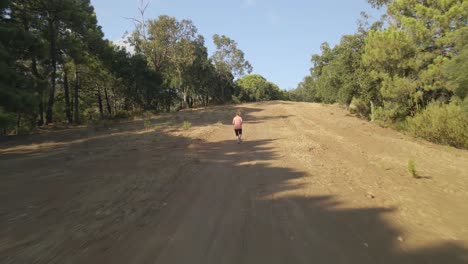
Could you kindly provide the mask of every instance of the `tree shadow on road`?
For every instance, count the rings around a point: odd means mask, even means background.
[[[135,117],[134,119],[110,120],[104,120],[93,125],[72,129],[53,130],[29,135],[21,135],[0,137],[0,155],[4,153],[8,154],[16,152],[20,154],[25,154],[32,153],[46,149],[56,149],[62,146],[94,139],[137,133],[145,129],[144,118]],[[182,128],[184,121],[189,121],[193,127],[199,127],[210,126],[218,123],[230,125],[238,109],[242,109],[243,117],[247,120],[255,120],[254,114],[263,111],[261,108],[245,107],[247,106],[225,105],[227,106],[219,106],[180,112],[155,115],[150,118],[151,126],[170,127],[174,131]]]
[[[226,177],[229,190],[225,191],[227,199],[238,199],[238,205],[229,207],[233,202],[226,199],[223,209],[234,210],[233,214],[245,214],[243,220],[244,226],[238,226],[237,232],[217,236],[210,238],[219,241],[223,239],[233,239],[232,234],[239,234],[238,240],[243,242],[245,247],[251,249],[243,252],[245,256],[231,263],[386,263],[468,263],[468,250],[462,241],[451,241],[428,245],[418,248],[407,248],[404,241],[405,233],[389,222],[386,215],[396,213],[396,208],[375,207],[371,208],[355,208],[331,195],[308,195],[302,179],[307,173],[286,167],[271,166],[271,161],[278,160],[282,154],[275,152],[272,146],[274,139],[249,141],[239,145],[233,144],[234,141],[204,142],[194,149],[205,168],[224,168],[217,173],[201,175],[206,182],[217,181],[217,177]],[[320,175],[312,175],[311,180]]]

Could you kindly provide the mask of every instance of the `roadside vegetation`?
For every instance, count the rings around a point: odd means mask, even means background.
[[[343,36],[340,43],[332,48],[326,41],[321,47],[321,54],[313,54],[312,59],[313,65],[310,72],[290,95],[292,100],[328,103],[339,103],[345,105],[353,112],[362,117],[373,121],[383,126],[393,127],[434,142],[468,149],[468,74],[468,28],[466,22],[468,18],[468,2],[455,0],[441,1],[383,0],[368,0],[375,8],[386,8],[386,14],[376,22],[370,23],[367,15],[363,14],[355,34]]]

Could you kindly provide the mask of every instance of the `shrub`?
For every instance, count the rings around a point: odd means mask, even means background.
[[[127,111],[123,110],[119,110],[121,111],[116,112],[114,116],[115,119],[123,119],[128,118],[132,115]]]
[[[389,119],[383,107],[375,107],[372,113],[372,115],[373,121],[374,121],[381,126],[386,127],[388,127],[391,123],[391,119]]]
[[[360,117],[367,118],[371,112],[369,106],[364,100],[357,98],[353,98],[350,104],[349,109],[350,113],[356,114],[360,116]]]
[[[82,113],[82,118],[79,120],[85,121],[92,124],[93,125],[100,120],[100,118],[95,108],[85,108]]]
[[[449,104],[444,104],[437,102],[432,102],[423,110],[414,116],[407,119],[407,129],[414,135],[436,143],[445,144],[461,148],[468,148],[468,113],[467,108],[468,100],[462,101],[459,99],[455,99]]]
[[[144,129],[146,130],[150,130],[152,127],[152,123],[151,114],[148,114],[148,113],[143,116],[143,121]]]
[[[14,114],[5,112],[0,107],[0,135],[2,134],[6,134],[12,129],[15,127],[16,119]]]
[[[107,119],[91,119],[89,122],[89,123],[94,130],[95,131],[101,131],[111,129],[114,124],[114,121]]]
[[[414,178],[418,178],[418,176],[416,170],[416,166],[414,160],[409,160],[408,163],[407,167],[408,171]]]
[[[18,136],[19,135],[27,135],[31,133],[32,129],[33,128],[27,127],[22,127],[18,128],[16,132]]]
[[[372,117],[375,122],[380,125],[384,127],[388,127],[392,126],[395,122],[402,121],[404,121],[407,114],[407,111],[405,107],[394,102],[385,102],[383,107],[375,107],[373,108]]]
[[[190,129],[191,127],[191,123],[188,121],[184,121],[183,124],[183,129],[186,130]]]
[[[238,98],[240,97],[234,96],[232,96],[232,99],[231,100],[233,104],[240,104],[241,102],[242,101]]]
[[[134,109],[131,114],[133,116],[141,116],[147,114],[141,109]]]

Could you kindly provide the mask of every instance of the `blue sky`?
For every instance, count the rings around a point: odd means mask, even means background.
[[[337,44],[343,34],[351,34],[355,32],[357,27],[356,21],[360,18],[360,11],[365,11],[376,19],[383,12],[372,8],[365,0],[302,0],[298,1],[290,0],[200,0],[196,1],[170,0],[151,0],[145,15],[147,19],[156,18],[163,13],[180,19],[191,19],[198,29],[199,33],[205,37],[205,44],[211,54],[214,50],[212,39],[213,34],[224,34],[237,42],[240,49],[244,51],[246,59],[250,61],[254,69],[253,73],[260,74],[269,80],[277,84],[283,89],[295,88],[305,75],[309,73],[311,55],[319,52],[321,43],[326,41],[332,45]],[[139,0],[90,0],[97,14],[98,22],[102,27],[106,38],[115,41],[121,40],[125,31],[131,31],[134,27],[132,22],[124,17],[138,17]]]

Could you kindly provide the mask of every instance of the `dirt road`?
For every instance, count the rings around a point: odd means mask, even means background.
[[[419,140],[350,116],[339,107],[305,103],[270,102],[208,109],[158,116],[153,119],[156,129],[143,129],[143,122],[137,120],[91,129],[85,128],[45,133],[0,142],[0,225],[0,263],[425,263],[468,263],[468,152]],[[244,111],[244,143],[236,144],[230,122],[237,107]],[[414,159],[419,178],[413,178],[407,171],[407,162]],[[193,126],[185,131],[180,125],[187,119]]]

